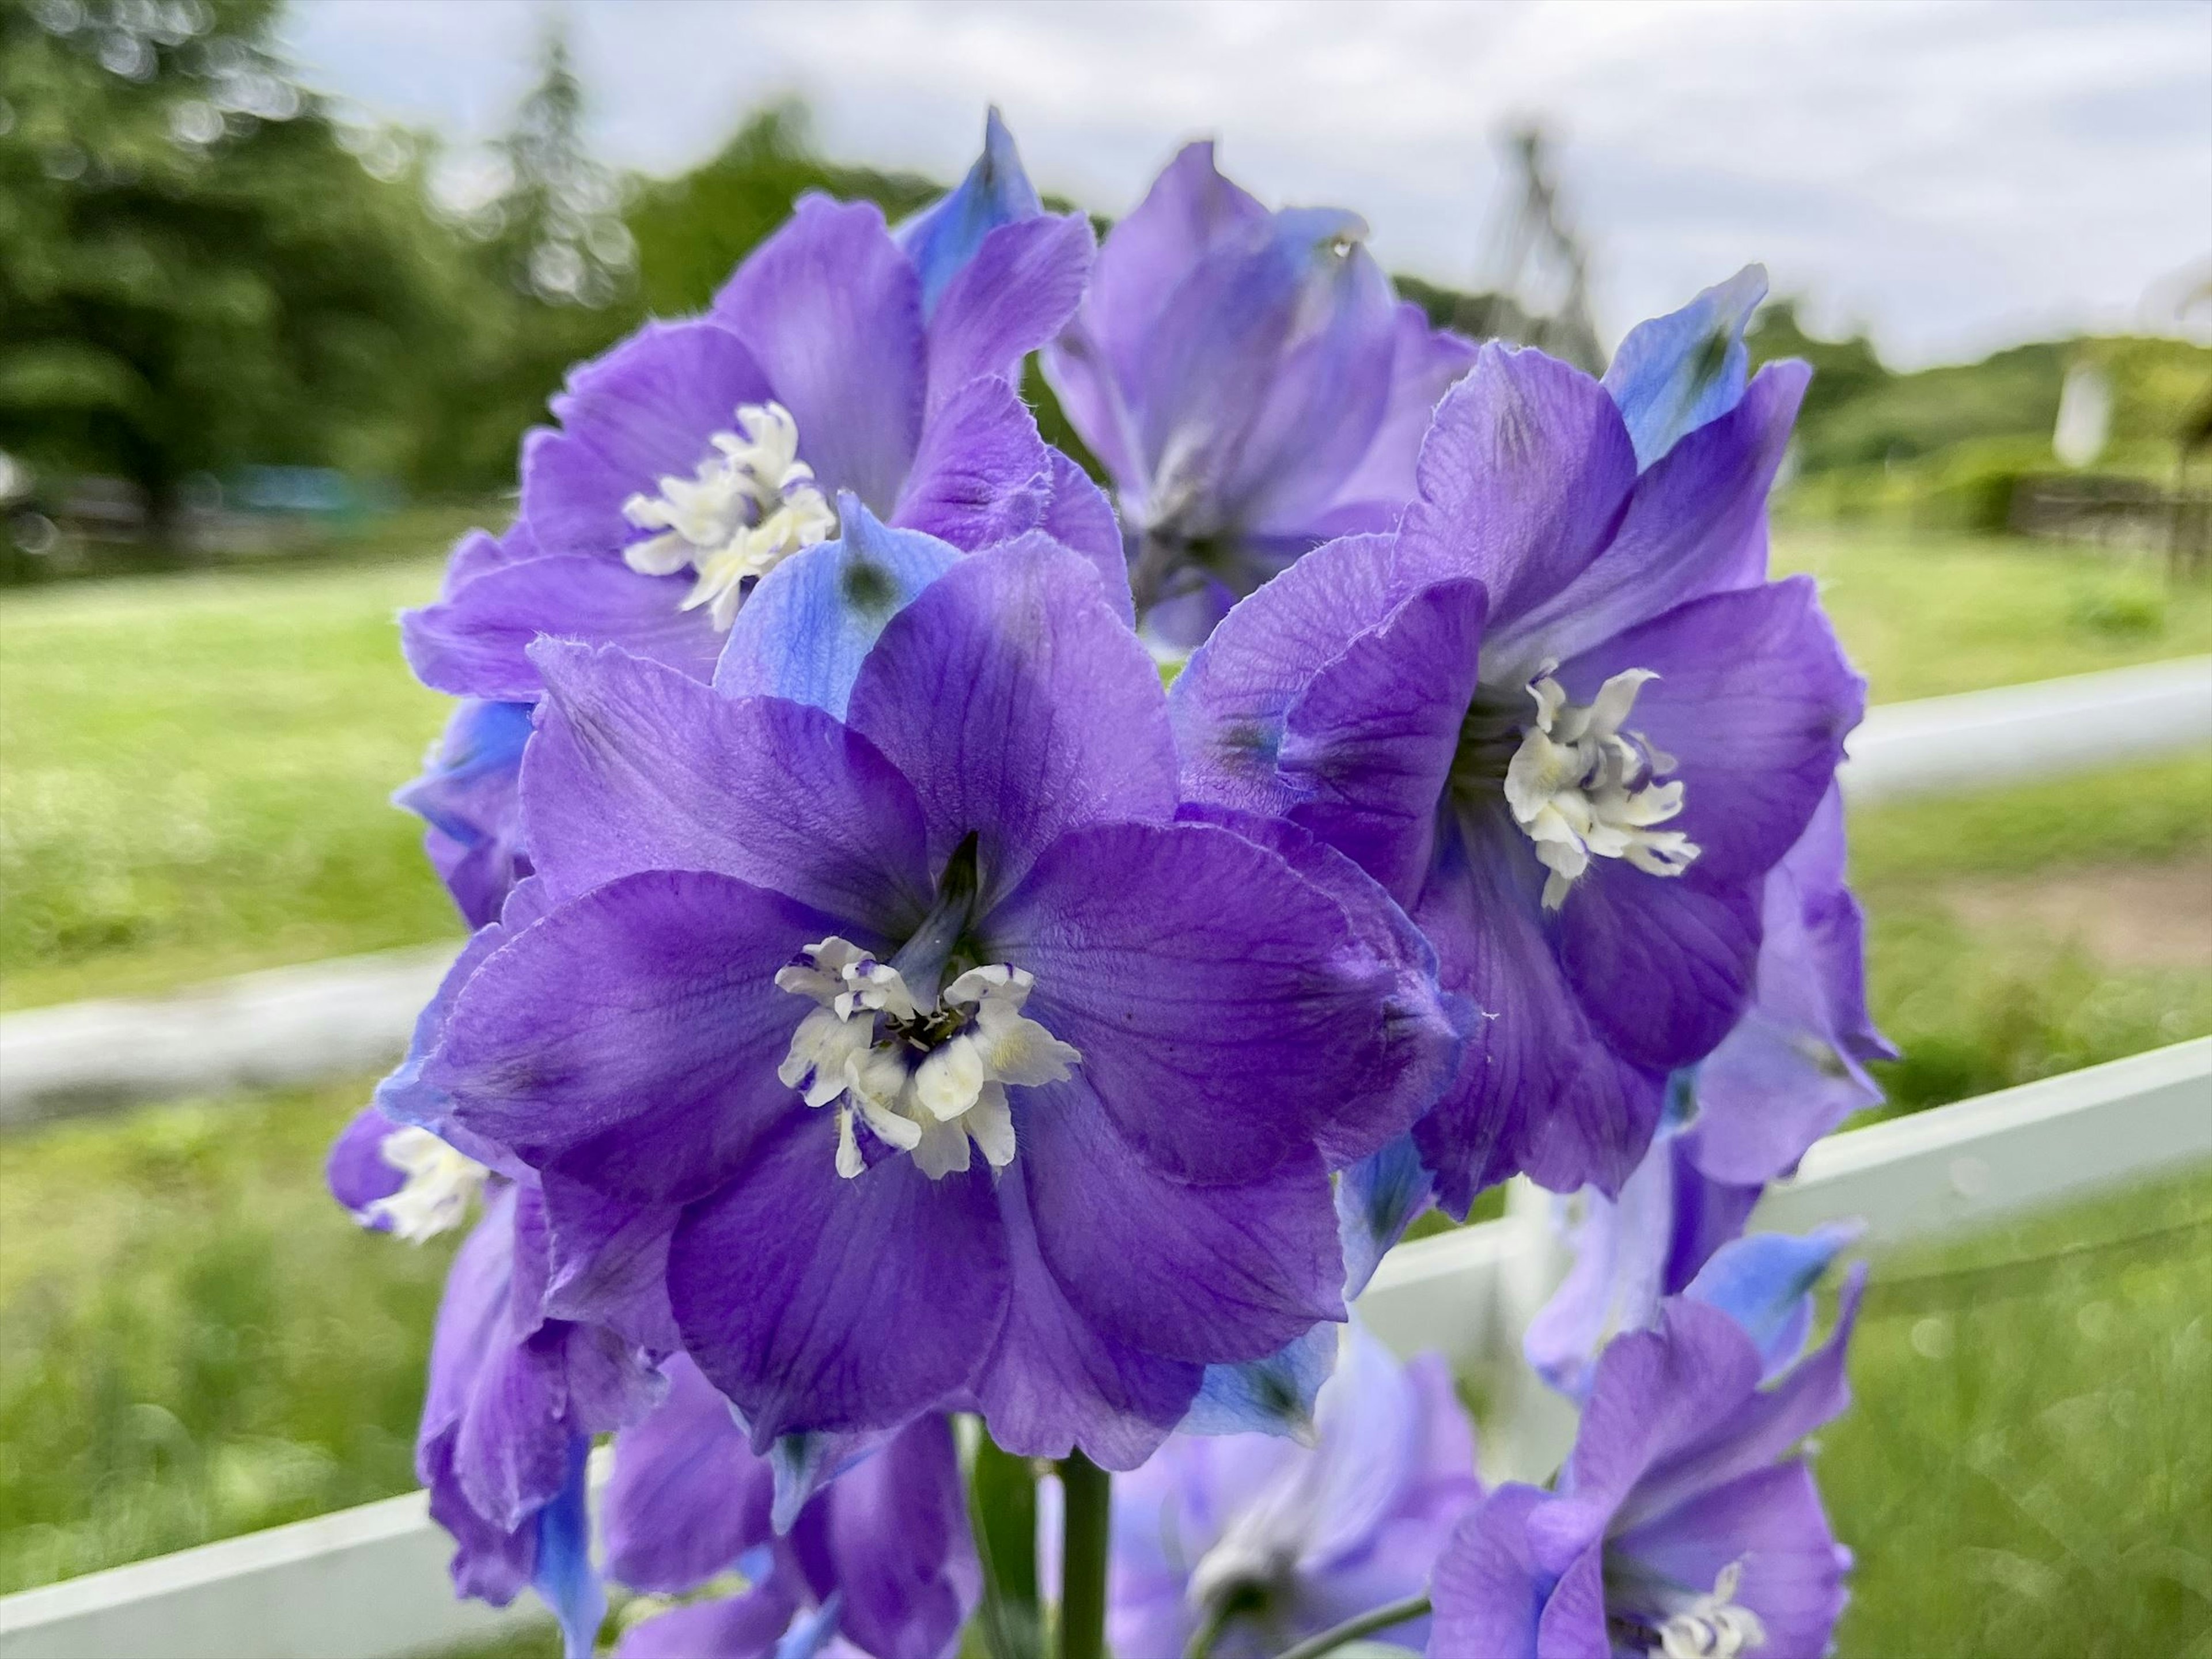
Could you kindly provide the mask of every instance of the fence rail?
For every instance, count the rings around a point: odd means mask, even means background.
[[[441,1570],[448,1547],[418,1493],[0,1598],[0,1659],[399,1659],[543,1620],[528,1605],[501,1612],[452,1599]],[[1775,1188],[1759,1212],[1759,1224],[1797,1230],[1850,1214],[1867,1220],[1870,1243],[1885,1243],[1980,1223],[2091,1191],[2212,1161],[2212,1039],[2209,1037],[1831,1138],[1813,1148],[1796,1178]],[[1441,1350],[1462,1368],[1494,1363],[1502,1379],[1528,1375],[1511,1360],[1529,1317],[1553,1286],[1560,1266],[1537,1197],[1518,1193],[1508,1218],[1403,1247],[1388,1257],[1358,1308],[1361,1317],[1399,1352]],[[1491,1478],[1540,1477],[1555,1466],[1573,1426],[1565,1406],[1534,1387],[1502,1401],[1502,1421],[1486,1425],[1484,1468]]]
[[[371,1072],[393,1061],[452,954],[450,947],[431,947],[266,971],[153,999],[91,1001],[0,1017],[0,1132],[78,1111]],[[2212,655],[1877,708],[1853,737],[1843,784],[1854,803],[1977,788],[2212,744]]]

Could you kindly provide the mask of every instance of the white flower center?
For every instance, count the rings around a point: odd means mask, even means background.
[[[997,963],[961,973],[928,1006],[917,1002],[899,971],[835,935],[805,949],[807,963],[779,969],[776,986],[817,1004],[799,1023],[778,1075],[787,1085],[802,1089],[808,1106],[837,1105],[837,1172],[855,1178],[866,1168],[854,1131],[854,1114],[886,1145],[909,1154],[933,1181],[970,1167],[970,1140],[994,1170],[1006,1167],[1015,1154],[1015,1136],[1005,1085],[1032,1086],[1065,1079],[1082,1055],[1020,1012],[1035,982],[1029,972]]]
[[[1739,1560],[1722,1568],[1711,1594],[1698,1597],[1666,1619],[1657,1628],[1656,1644],[1647,1650],[1653,1659],[1732,1659],[1765,1644],[1768,1634],[1757,1613],[1733,1601],[1741,1579],[1741,1564]]]
[[[764,575],[788,556],[835,536],[838,520],[806,464],[798,459],[798,434],[793,416],[779,403],[743,405],[735,413],[741,433],[717,432],[709,439],[714,452],[699,465],[695,478],[661,477],[659,495],[633,495],[623,505],[623,513],[636,527],[662,532],[624,550],[625,562],[640,574],[665,576],[690,568],[697,577],[683,610],[708,606],[714,627],[727,631],[747,592],[745,582]]]
[[[398,1192],[370,1202],[358,1212],[364,1224],[388,1221],[392,1235],[417,1244],[461,1224],[471,1200],[480,1192],[489,1172],[485,1166],[463,1155],[427,1129],[404,1126],[385,1137],[378,1151],[384,1162],[407,1177]]]
[[[1508,767],[1504,790],[1511,811],[1549,872],[1542,896],[1547,908],[1557,908],[1593,857],[1626,858],[1635,868],[1656,876],[1680,876],[1700,851],[1682,832],[1654,830],[1681,811],[1683,786],[1657,781],[1674,769],[1675,760],[1637,735],[1620,732],[1643,684],[1657,675],[1633,668],[1607,679],[1591,705],[1571,704],[1547,665],[1528,687],[1538,709]]]

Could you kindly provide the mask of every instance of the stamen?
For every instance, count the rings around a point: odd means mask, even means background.
[[[697,578],[681,607],[686,611],[706,605],[714,627],[726,632],[753,581],[792,554],[835,536],[838,520],[805,462],[799,460],[796,423],[783,405],[772,403],[740,406],[735,416],[743,434],[719,431],[709,439],[714,453],[701,462],[692,480],[664,476],[658,497],[635,494],[623,503],[623,513],[635,526],[663,532],[624,550],[624,562],[641,574],[665,576],[690,567]]]
[[[1593,857],[1624,858],[1637,869],[1657,877],[1680,876],[1701,850],[1681,833],[1652,829],[1680,815],[1684,786],[1656,781],[1674,770],[1675,759],[1635,733],[1620,733],[1644,684],[1657,677],[1648,670],[1631,669],[1607,678],[1591,705],[1573,705],[1547,665],[1528,687],[1538,710],[1507,768],[1504,790],[1510,808],[1549,872],[1541,899],[1546,908],[1557,908]]]
[[[1711,1592],[1675,1612],[1656,1627],[1656,1643],[1647,1650],[1653,1659],[1733,1659],[1765,1644],[1767,1633],[1761,1620],[1750,1608],[1736,1604],[1734,1599],[1741,1577],[1741,1560],[1723,1567]]]
[[[918,1001],[901,972],[835,935],[804,950],[805,961],[778,970],[777,988],[817,1004],[800,1020],[778,1075],[812,1107],[836,1105],[838,1173],[854,1179],[866,1165],[854,1126],[856,1114],[879,1141],[909,1154],[933,1181],[971,1167],[971,1144],[994,1170],[1011,1164],[1017,1146],[1006,1085],[1033,1086],[1065,1079],[1082,1055],[1021,1012],[1035,981],[1026,970],[992,963],[963,972],[926,1006]]]
[[[427,1129],[410,1126],[397,1129],[383,1139],[379,1150],[382,1161],[407,1176],[398,1191],[363,1206],[357,1217],[366,1225],[386,1220],[392,1235],[416,1244],[459,1225],[489,1174],[485,1166],[461,1154]]]

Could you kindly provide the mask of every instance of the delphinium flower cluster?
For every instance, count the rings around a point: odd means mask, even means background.
[[[579,1656],[594,1650],[619,1585],[618,1655],[900,1659],[1314,1655],[1364,1638],[1443,1658],[1824,1652],[1846,1571],[1798,1444],[1841,1407],[1855,1277],[1832,1334],[1812,1346],[1815,1286],[1850,1238],[1744,1234],[1759,1191],[1875,1091],[1835,773],[1864,696],[1806,581],[1767,578],[1765,502],[1807,377],[1799,364],[1747,368],[1755,267],[1630,333],[1601,380],[1535,351],[1458,338],[1395,296],[1350,212],[1267,209],[1191,146],[1109,235],[1042,206],[997,117],[964,182],[908,222],[810,195],[695,319],[656,322],[573,374],[522,451],[517,517],[456,547],[436,601],[404,618],[410,665],[460,703],[405,805],[474,933],[418,1024],[410,1054],[332,1150],[331,1188],[362,1224],[416,1241],[473,1219],[441,1307],[416,1457],[462,1593],[502,1603],[533,1587]],[[1527,1362],[1583,1408],[1576,1449],[1547,1488],[1479,1480],[1472,1425],[1441,1358],[1395,1358],[1346,1310],[1413,1219],[1519,1176],[1558,1193],[1575,1266],[1528,1335]],[[1098,477],[1048,445],[1017,388],[1035,353]]]

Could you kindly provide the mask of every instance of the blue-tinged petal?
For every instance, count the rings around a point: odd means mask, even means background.
[[[1310,1443],[1315,1431],[1316,1397],[1336,1365],[1340,1329],[1333,1323],[1318,1324],[1275,1352],[1260,1360],[1208,1366],[1192,1407],[1178,1429],[1185,1434],[1218,1435],[1255,1432],[1289,1437]]]
[[[1000,227],[987,234],[976,255],[949,284],[928,323],[928,407],[933,413],[968,380],[982,374],[1018,381],[1024,357],[1057,335],[1077,307],[1096,248],[1091,226],[1080,215],[1044,216]]]
[[[933,313],[945,289],[976,255],[990,233],[1004,226],[1036,218],[1044,211],[1037,194],[1024,169],[1012,137],[995,106],[988,112],[983,149],[958,186],[902,222],[891,234],[920,275],[924,316]]]
[[[1363,1291],[1384,1255],[1400,1242],[1411,1222],[1434,1203],[1435,1180],[1425,1165],[1410,1133],[1345,1170],[1338,1182],[1336,1202],[1346,1261],[1347,1299]]]
[[[852,495],[840,497],[841,538],[787,558],[761,580],[735,620],[715,672],[714,688],[726,696],[775,696],[811,705],[842,719],[860,665],[890,619],[957,562],[958,550],[932,535],[885,526]]]
[[[532,704],[469,700],[457,708],[422,775],[393,794],[393,803],[423,817],[430,830],[427,845],[455,902],[471,927],[482,927],[494,919],[513,884],[531,872],[522,840],[518,786],[521,752],[532,732]]]
[[[1523,1340],[1523,1354],[1547,1384],[1577,1401],[1589,1397],[1600,1354],[1616,1334],[1649,1328],[1657,1318],[1673,1219],[1674,1173],[1670,1145],[1662,1139],[1654,1146],[1613,1201],[1590,1189],[1559,1203],[1563,1212],[1578,1204],[1581,1214],[1564,1229],[1575,1261],[1565,1281],[1531,1322]]]
[[[586,1489],[589,1437],[577,1436],[569,1448],[568,1474],[557,1496],[537,1515],[538,1541],[532,1585],[558,1620],[562,1632],[565,1659],[590,1659],[607,1607],[604,1589],[590,1559],[591,1533]]]
[[[1720,284],[1709,288],[1679,311],[1639,324],[1624,338],[1602,381],[1620,407],[1634,443],[1638,469],[1649,468],[1686,434],[1728,412],[1742,396],[1749,362],[1743,331],[1767,291],[1767,273],[1754,263]]]
[[[804,1432],[782,1435],[770,1447],[766,1459],[773,1475],[772,1527],[777,1534],[787,1533],[810,1499],[833,1481],[879,1449],[891,1437],[891,1431],[869,1431],[843,1433]]]
[[[726,1401],[685,1355],[678,1354],[666,1365],[670,1390],[660,1406],[641,1422],[623,1431],[615,1439],[614,1471],[602,1498],[609,1575],[635,1590],[676,1595],[696,1589],[769,1540],[770,1473],[752,1453]]]
[[[1730,1315],[1759,1347],[1768,1378],[1784,1371],[1800,1355],[1813,1318],[1813,1289],[1837,1258],[1855,1242],[1863,1229],[1856,1223],[1838,1223],[1801,1237],[1769,1233],[1752,1234],[1720,1248],[1691,1283],[1684,1294]]]

